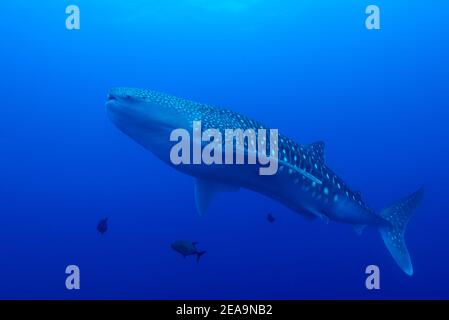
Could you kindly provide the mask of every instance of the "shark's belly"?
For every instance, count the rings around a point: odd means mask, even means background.
[[[242,165],[195,165],[182,165],[174,166],[171,164],[175,169],[193,177],[239,188],[245,188],[266,196],[301,214],[311,218],[315,217],[314,212],[318,212],[321,204],[319,199],[315,199],[304,189],[298,188],[299,180],[292,179],[282,170],[275,175],[267,176],[259,174],[259,167],[256,165],[250,165],[246,164]]]
[[[309,218],[320,218],[326,221],[332,220],[352,224],[379,224],[379,217],[368,210],[359,207],[356,201],[351,198],[352,194],[338,189],[321,177],[314,179],[287,166],[280,165],[276,175],[260,175],[260,164],[215,164],[207,165],[203,163],[196,164],[192,163],[175,165],[169,156],[170,150],[167,145],[159,144],[156,148],[153,144],[149,149],[160,159],[178,171],[196,178],[227,185],[233,188],[245,188],[261,194],[279,202],[294,211]],[[324,180],[321,184],[316,181]]]
[[[195,166],[178,167],[177,169],[194,177],[218,182],[233,187],[239,187],[248,189],[266,196],[280,203],[294,211],[308,218],[319,218],[325,221],[334,221],[356,225],[378,225],[384,223],[385,221],[368,208],[363,208],[355,201],[343,192],[319,185],[305,176],[294,174],[287,169],[280,169],[276,175],[268,176],[259,175],[258,167],[254,165],[213,165],[211,166],[199,165]]]

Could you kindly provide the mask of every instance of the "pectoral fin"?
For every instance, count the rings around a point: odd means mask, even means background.
[[[212,199],[216,193],[221,192],[235,192],[239,190],[239,187],[232,186],[213,181],[200,179],[195,179],[195,199],[197,211],[201,216],[205,214],[209,206]]]

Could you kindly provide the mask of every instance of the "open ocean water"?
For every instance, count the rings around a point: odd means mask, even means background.
[[[343,0],[339,1],[321,0],[69,0],[5,0],[0,3],[0,299],[356,299],[449,298],[449,165],[449,2],[444,0]],[[375,228],[368,228],[359,237],[349,225],[318,220],[311,222],[277,202],[251,191],[217,195],[205,217],[196,214],[192,177],[178,173],[116,129],[107,116],[105,106],[108,89],[118,86],[149,88],[196,101],[226,107],[272,126],[299,143],[326,142],[326,163],[377,211],[423,186],[426,195],[408,225],[406,239],[415,271],[410,278],[396,265]],[[199,249],[208,251],[197,264],[194,257],[184,258],[170,248],[171,242],[182,239],[197,241]],[[381,9],[381,30],[367,30],[365,8],[373,3]],[[372,264],[380,267],[380,290],[365,289],[365,267]],[[77,5],[80,10],[80,30],[66,30],[66,6]],[[66,290],[67,265],[79,266],[81,290]],[[96,229],[99,220],[108,217],[108,231],[101,236]],[[266,220],[268,212],[276,218],[273,224]]]

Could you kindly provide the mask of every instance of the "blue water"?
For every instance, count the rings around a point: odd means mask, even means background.
[[[387,298],[449,298],[448,134],[449,106],[449,2],[444,0],[301,1],[275,0],[189,0],[50,0],[42,1],[16,0],[0,2],[0,298],[47,298],[230,299]],[[319,140],[326,141],[326,162],[355,190],[360,190],[367,203],[377,210],[425,185],[426,195],[408,227],[406,238],[416,273],[411,278],[404,274],[389,255],[376,229],[368,228],[360,238],[349,225],[308,221],[278,203],[248,191],[217,196],[205,218],[195,213],[192,178],[174,171],[116,129],[107,118],[104,105],[108,89],[115,86],[147,87],[197,101],[223,106],[255,118],[304,144]],[[184,259],[170,248],[170,242],[180,239],[199,241],[198,248],[208,251],[197,265],[193,256]],[[370,3],[381,7],[381,31],[365,29],[365,9]],[[381,290],[365,289],[365,266],[376,263],[381,269]],[[71,3],[81,7],[81,30],[65,29],[65,7]],[[70,291],[65,288],[65,268],[72,263],[81,268],[81,289]],[[96,230],[98,220],[109,217],[109,231],[101,237]],[[266,221],[268,211],[276,217],[274,225]]]

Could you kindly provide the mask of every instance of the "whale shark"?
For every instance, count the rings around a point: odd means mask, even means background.
[[[242,164],[237,165],[195,164],[174,164],[170,158],[170,152],[175,142],[170,139],[172,131],[181,128],[193,134],[195,122],[202,122],[202,130],[215,129],[223,132],[227,129],[255,130],[268,129],[265,125],[236,112],[223,108],[196,102],[155,91],[145,89],[120,87],[111,89],[107,96],[106,108],[108,116],[118,129],[173,168],[194,178],[195,198],[196,209],[201,214],[205,214],[216,192],[234,192],[242,188],[251,190],[275,200],[307,219],[320,219],[327,222],[332,221],[351,224],[359,235],[366,226],[377,228],[388,250],[401,269],[408,275],[413,275],[413,267],[404,236],[407,225],[413,213],[423,198],[424,191],[422,187],[409,195],[377,212],[369,207],[363,199],[360,193],[350,189],[346,183],[327,166],[325,158],[325,144],[321,141],[308,144],[300,144],[281,134],[275,142],[266,141],[266,148],[271,143],[276,143],[278,170],[274,175],[259,175],[258,165]],[[250,141],[233,147],[245,153],[249,152]]]

